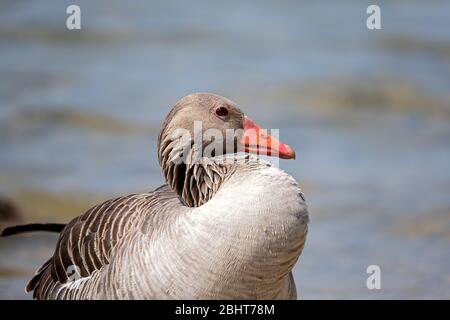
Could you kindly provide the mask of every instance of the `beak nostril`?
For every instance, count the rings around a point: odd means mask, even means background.
[[[246,116],[245,115],[244,122],[244,135],[241,143],[245,146],[245,151],[258,154],[265,154],[270,156],[274,156],[285,159],[295,159],[295,153],[293,149],[287,145],[279,141],[274,137],[269,134],[266,130],[262,130],[259,126]]]

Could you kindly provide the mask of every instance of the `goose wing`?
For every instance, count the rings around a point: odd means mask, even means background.
[[[166,185],[150,193],[129,195],[109,200],[92,208],[82,215],[74,219],[66,225],[60,234],[54,254],[46,263],[39,268],[26,287],[27,292],[33,291],[33,297],[39,299],[49,299],[68,298],[67,291],[60,288],[71,288],[67,285],[77,279],[83,279],[87,280],[99,270],[108,265],[116,247],[120,241],[125,241],[126,236],[139,228],[145,220],[144,216],[155,212],[158,203],[165,198],[176,198],[175,194]]]

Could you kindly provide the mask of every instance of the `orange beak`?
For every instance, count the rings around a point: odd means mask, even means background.
[[[284,159],[295,159],[296,155],[294,150],[289,146],[277,140],[277,139],[270,135],[253,121],[249,117],[245,116],[244,119],[244,133],[241,141],[245,152],[278,157]]]

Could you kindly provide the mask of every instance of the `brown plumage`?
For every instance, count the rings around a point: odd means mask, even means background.
[[[231,298],[250,299],[285,299],[297,297],[291,271],[303,248],[307,235],[308,212],[301,191],[293,178],[266,162],[250,155],[238,156],[216,151],[213,156],[205,157],[202,153],[206,145],[190,149],[194,141],[171,134],[180,127],[192,132],[194,121],[202,121],[203,129],[216,128],[225,133],[226,129],[246,129],[249,122],[237,106],[229,100],[215,95],[202,93],[189,95],[178,102],[164,121],[158,143],[158,156],[167,184],[149,193],[131,195],[109,200],[92,208],[67,224],[61,232],[54,254],[36,273],[27,286],[37,299],[166,299],[170,298],[211,299]],[[243,143],[246,130],[223,143],[232,144],[231,153],[247,150],[247,144]],[[291,148],[280,143],[280,156],[287,158],[295,156]],[[226,108],[216,117],[218,107]]]

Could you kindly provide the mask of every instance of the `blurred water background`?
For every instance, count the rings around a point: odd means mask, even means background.
[[[163,183],[156,156],[156,139],[159,127],[171,104],[190,92],[211,91],[234,100],[256,121],[268,128],[280,128],[280,139],[297,149],[297,161],[282,161],[280,165],[297,179],[305,192],[311,213],[310,233],[305,250],[294,271],[301,298],[337,299],[362,298],[409,299],[450,298],[450,1],[379,1],[382,12],[382,30],[369,31],[366,27],[368,1],[223,1],[219,2],[137,1],[32,1],[2,0],[0,4],[0,207],[1,225],[19,222],[65,222],[96,203],[114,196],[150,190]],[[38,233],[0,239],[0,299],[32,298],[22,290],[34,271],[52,254],[57,235]],[[65,28],[66,7],[74,2],[82,8],[82,31],[70,31]],[[372,264],[380,265],[382,272],[382,290],[366,289],[366,267]]]

